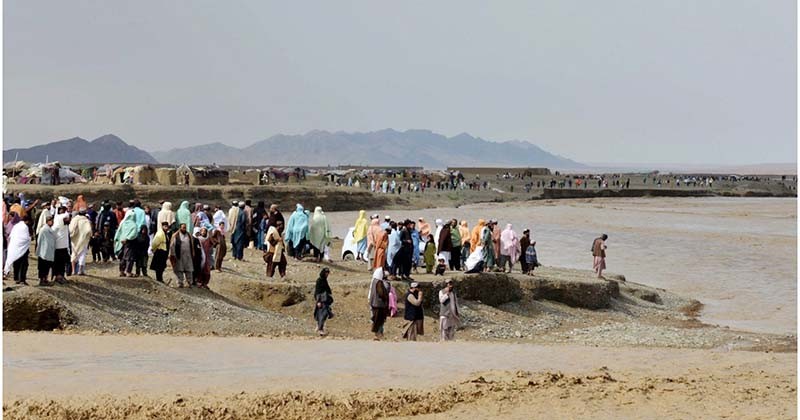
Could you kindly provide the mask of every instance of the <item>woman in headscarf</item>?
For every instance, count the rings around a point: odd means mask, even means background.
[[[519,238],[512,228],[512,224],[507,224],[505,229],[502,231],[500,240],[501,244],[501,252],[500,267],[504,272],[506,263],[507,261],[509,266],[508,273],[512,272],[514,264],[519,258],[521,245],[520,244]]]
[[[88,206],[82,194],[79,194],[73,204],[72,210],[78,212],[82,210],[84,211],[88,210]]]
[[[471,253],[474,252],[477,247],[481,245],[482,232],[485,226],[485,219],[479,219],[477,225],[473,229],[470,236],[469,235],[470,251]]]
[[[316,256],[319,262],[321,261],[324,254],[324,250],[330,241],[331,235],[330,227],[328,223],[327,217],[319,205],[315,209],[310,221],[308,238],[312,245],[316,250]]]
[[[360,210],[359,214],[354,226],[353,237],[354,240],[357,245],[357,255],[356,260],[360,260],[367,261],[366,255],[367,245],[368,223],[365,210]]]
[[[147,271],[149,240],[148,230],[147,226],[139,226],[139,232],[135,240],[135,266],[136,268],[134,277],[141,275],[144,277],[149,277]]]
[[[373,269],[382,268],[386,266],[387,262],[387,252],[389,241],[389,236],[390,228],[388,228],[379,233],[375,243],[375,255],[373,265]]]
[[[259,201],[256,207],[253,211],[252,222],[253,229],[255,234],[255,247],[260,250],[263,250],[263,242],[264,236],[266,232],[264,225],[262,222],[268,214],[267,210],[263,201]]]
[[[376,217],[372,217],[370,223],[367,234],[367,256],[369,261],[369,265],[368,270],[374,269],[374,263],[376,251],[376,245],[383,233],[383,229],[381,229],[379,219]]]
[[[176,224],[179,226],[181,224],[186,224],[188,230],[193,226],[191,218],[191,214],[189,208],[189,201],[183,201],[180,206],[175,215]]]
[[[215,251],[214,256],[215,256],[214,269],[218,271],[218,272],[222,270],[222,266],[224,258],[227,253],[227,245],[225,235],[225,229],[226,227],[224,222],[221,222],[218,228],[213,231],[212,236],[214,240]]]
[[[233,256],[235,260],[243,261],[243,255],[244,249],[247,239],[247,213],[244,211],[245,203],[240,201],[239,208],[235,222],[234,229],[231,238],[233,249]]]
[[[387,251],[387,261],[389,265],[389,273],[396,276],[398,265],[395,259],[402,246],[402,242],[400,238],[400,233],[397,229],[397,224],[394,222],[390,222],[390,230],[389,239]]]
[[[488,271],[495,265],[495,259],[494,244],[492,236],[492,229],[493,225],[489,223],[482,228],[481,234],[481,238],[480,243],[483,248],[484,256],[484,269]]]
[[[420,258],[420,244],[421,240],[419,232],[416,230],[416,226],[415,222],[411,221],[407,226],[412,239],[411,262],[415,274],[419,266]]]
[[[31,239],[28,225],[19,219],[21,218],[14,212],[9,223],[11,227],[9,234],[6,259],[4,269],[4,274],[8,274],[13,268],[14,280],[17,284],[27,284],[26,280],[28,265],[28,260],[30,244]]]
[[[167,267],[169,243],[170,235],[169,236],[170,224],[165,221],[158,225],[156,232],[150,245],[150,248],[153,253],[153,257],[151,261],[150,268],[155,272],[157,281],[163,283],[163,273]]]
[[[213,246],[212,242],[208,237],[208,230],[203,227],[201,228],[195,228],[195,235],[197,246],[196,250],[199,258],[199,264],[197,265],[196,282],[197,287],[208,289],[208,285],[210,281],[212,264],[211,259],[211,250]]]
[[[314,317],[317,322],[316,332],[321,336],[327,335],[324,329],[325,322],[328,318],[332,318],[333,314],[330,308],[331,304],[333,303],[332,292],[328,282],[328,277],[330,272],[329,268],[325,267],[321,270],[315,285],[314,294],[315,302]]]
[[[120,277],[132,276],[132,272],[135,261],[134,241],[138,234],[138,229],[135,220],[135,216],[133,211],[126,212],[122,222],[116,232],[114,240],[114,253],[120,257]]]
[[[169,236],[171,232],[173,232],[178,229],[175,225],[176,219],[176,215],[172,208],[172,202],[164,202],[161,209],[158,214],[157,219],[157,224],[159,231],[164,223],[168,224],[167,236]]]
[[[289,247],[291,247],[295,258],[299,260],[302,259],[302,252],[305,245],[306,239],[308,232],[308,218],[302,205],[297,203],[295,212],[293,212],[288,221],[285,237]]]
[[[203,213],[202,204],[198,202],[199,203],[195,203],[194,209],[191,213],[191,219],[193,228],[194,227],[201,227],[201,222],[200,218],[202,213]]]
[[[279,220],[275,225],[269,227],[265,240],[265,245],[268,245],[264,258],[267,264],[266,273],[269,278],[274,277],[275,269],[277,268],[281,277],[285,276],[287,262],[285,254],[286,245],[283,236],[284,229],[283,222]]]

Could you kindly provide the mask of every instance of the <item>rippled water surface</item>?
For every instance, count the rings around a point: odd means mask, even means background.
[[[532,230],[540,260],[547,265],[591,269],[590,244],[601,233],[609,234],[607,263],[609,271],[624,274],[629,280],[664,288],[699,300],[705,304],[701,319],[706,322],[760,332],[791,333],[796,330],[797,252],[797,199],[755,198],[637,198],[628,199],[564,200],[560,201],[477,205],[452,208],[384,212],[396,219],[425,217],[432,225],[436,218],[466,219],[471,228],[479,217],[499,219],[502,227],[511,222],[519,234],[525,227]],[[342,237],[355,220],[356,212],[328,212],[336,236]]]

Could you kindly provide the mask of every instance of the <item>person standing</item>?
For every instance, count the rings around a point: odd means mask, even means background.
[[[455,339],[455,332],[460,319],[460,314],[457,296],[454,288],[454,284],[452,280],[448,280],[445,288],[439,291],[439,296],[440,308],[439,312],[440,318],[440,332],[442,341],[449,341]]]
[[[396,275],[399,264],[399,260],[397,256],[401,249],[402,245],[397,223],[393,221],[390,224],[390,231],[387,252],[387,262],[389,266],[389,274]]]
[[[452,219],[450,222],[450,231],[452,247],[452,251],[451,256],[449,262],[449,267],[451,271],[455,270],[460,271],[461,269],[461,250],[462,240],[460,231],[457,219]]]
[[[406,220],[400,227],[400,232],[401,249],[396,258],[399,259],[398,271],[402,279],[406,281],[414,280],[410,277],[413,257],[413,241],[410,230],[411,222],[410,220]]]
[[[330,228],[327,217],[324,213],[321,207],[317,206],[314,211],[313,215],[310,219],[308,237],[308,239],[316,255],[315,256],[318,262],[322,261],[326,248],[330,242],[331,234]]]
[[[36,251],[37,255],[39,286],[49,286],[48,277],[52,268],[55,257],[56,239],[56,235],[52,228],[54,221],[54,215],[47,214],[45,223],[38,231],[37,244]]]
[[[178,210],[175,213],[175,221],[179,229],[180,224],[185,224],[188,230],[191,225],[192,227],[192,219],[188,201],[183,201],[180,205]]]
[[[377,248],[377,244],[383,234],[383,231],[380,226],[380,222],[377,215],[371,216],[370,225],[367,234],[367,255],[369,263],[368,271],[375,268],[375,260]]]
[[[523,274],[528,274],[528,269],[526,253],[531,242],[530,239],[530,233],[529,229],[525,229],[522,236],[519,241],[520,245],[521,253],[519,260],[521,265],[521,269]]]
[[[314,317],[317,323],[315,332],[322,336],[327,335],[324,329],[325,323],[327,319],[332,318],[331,304],[333,303],[332,292],[328,280],[330,272],[329,268],[325,267],[321,271],[315,285],[314,293],[315,301]]]
[[[86,258],[93,230],[92,225],[87,216],[85,210],[79,210],[78,215],[71,219],[69,226],[69,232],[71,244],[71,249],[72,253],[71,258],[72,272],[78,275],[85,275],[85,270]]]
[[[411,282],[405,298],[405,308],[404,319],[409,322],[405,327],[403,337],[409,341],[416,341],[418,335],[424,335],[424,313],[422,305],[423,299],[423,294],[417,282]]]
[[[483,248],[484,260],[484,269],[488,271],[494,267],[495,263],[494,241],[493,240],[492,230],[494,226],[491,221],[482,228],[481,235],[481,239],[480,243]]]
[[[8,242],[8,246],[4,269],[4,274],[8,274],[13,270],[14,280],[16,284],[23,284],[27,285],[26,279],[28,267],[28,261],[31,238],[29,228],[25,221],[21,220],[16,213],[11,213],[14,221],[9,233]]]
[[[144,277],[149,277],[147,271],[148,253],[149,243],[150,243],[147,226],[139,226],[139,231],[134,242],[135,265],[136,269],[135,275],[133,277],[143,276]]]
[[[383,329],[389,310],[389,291],[391,286],[389,282],[385,277],[383,268],[378,268],[374,271],[368,298],[372,313],[372,323],[371,332],[375,335],[374,340],[379,340],[383,338]]]
[[[60,207],[57,214],[54,219],[53,229],[56,237],[56,247],[54,256],[53,271],[53,275],[57,283],[62,284],[66,282],[65,277],[67,265],[69,264],[70,260],[69,248],[70,246],[68,225],[70,221],[70,214],[66,211],[66,207]]]
[[[366,210],[360,210],[359,214],[354,226],[353,237],[354,241],[357,245],[357,252],[356,261],[367,261],[367,239],[369,227],[366,217]]]
[[[243,261],[243,255],[245,246],[248,238],[247,233],[247,214],[245,211],[245,203],[240,201],[238,212],[236,212],[236,219],[233,220],[234,226],[233,231],[231,235],[231,239],[233,248],[233,256],[235,260]]]
[[[598,278],[602,278],[602,272],[606,267],[605,259],[606,257],[606,251],[607,247],[605,242],[608,238],[607,234],[603,234],[594,240],[592,248],[593,262],[593,269],[597,275]]]
[[[305,212],[304,207],[298,203],[295,210],[290,217],[287,224],[285,238],[288,245],[292,253],[291,255],[298,260],[302,259],[307,236],[308,234],[308,224],[309,226],[308,216]]]
[[[411,236],[412,241],[411,256],[411,265],[413,269],[414,273],[418,273],[418,269],[420,261],[420,245],[421,239],[419,233],[416,229],[416,224],[413,220],[408,222],[407,227]]]
[[[442,225],[439,231],[439,236],[437,242],[437,249],[439,258],[444,258],[446,264],[450,261],[452,254],[454,243],[453,245],[450,226],[450,222],[446,223],[442,222]]]
[[[119,256],[120,262],[119,268],[120,272],[120,277],[132,276],[132,271],[136,260],[135,241],[138,235],[138,231],[135,219],[134,211],[129,211],[126,214],[115,235],[114,242],[114,253]]]
[[[389,242],[389,235],[392,228],[386,228],[378,237],[377,241],[375,244],[375,254],[373,266],[374,269],[386,267],[387,263],[387,254]]]
[[[213,232],[211,236],[215,238],[214,246],[215,244],[215,263],[214,267],[216,271],[220,272],[222,269],[223,260],[227,253],[227,246],[225,234],[226,225],[224,221],[220,221],[216,228]]]
[[[267,245],[266,252],[264,259],[267,264],[266,271],[267,277],[273,278],[277,267],[281,278],[285,277],[287,262],[285,253],[286,247],[283,237],[284,226],[282,221],[277,221],[275,225],[270,227],[265,239],[265,245]]]
[[[181,223],[178,230],[172,237],[169,248],[169,258],[178,281],[178,288],[184,288],[184,281],[190,284],[193,278],[194,265],[193,261],[194,255],[194,249],[192,237],[187,231],[187,224]]]
[[[149,268],[155,272],[156,280],[161,283],[164,283],[163,277],[163,273],[167,267],[169,243],[169,234],[170,224],[166,221],[162,221],[160,227],[156,232],[151,243],[150,247],[153,253],[153,257]]]
[[[492,220],[491,223],[492,227],[491,232],[493,245],[494,255],[494,261],[496,265],[498,261],[500,256],[501,245],[500,240],[501,234],[501,230],[498,225],[498,220]]]
[[[514,231],[511,224],[507,224],[506,227],[501,234],[501,251],[500,268],[505,272],[506,261],[508,264],[508,272],[511,273],[516,262],[519,259],[521,246],[519,239]]]
[[[196,228],[197,232],[195,234],[195,250],[199,264],[196,265],[197,269],[197,273],[195,275],[197,287],[208,289],[208,285],[210,281],[212,263],[211,258],[212,242],[208,236],[208,229],[204,228]]]

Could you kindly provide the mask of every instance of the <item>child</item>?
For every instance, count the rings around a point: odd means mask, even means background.
[[[92,259],[94,263],[102,260],[102,255],[101,251],[102,243],[102,238],[99,231],[95,231],[92,236],[89,242],[90,247],[92,252]]]
[[[115,261],[116,257],[114,253],[114,233],[110,230],[110,226],[109,222],[104,222],[103,232],[101,236],[100,245],[101,252],[104,262],[111,260]]]
[[[433,235],[429,234],[424,250],[424,260],[426,267],[426,273],[430,274],[433,273],[433,270],[435,262],[436,245],[434,244]]]
[[[532,273],[537,266],[539,266],[537,254],[535,247],[536,242],[532,241],[525,251],[525,258],[527,266],[527,271],[524,273],[526,274],[534,275]]]
[[[446,265],[445,260],[443,257],[440,257],[438,261],[439,261],[438,266],[437,264],[435,275],[442,276],[443,276],[447,267],[447,263]]]

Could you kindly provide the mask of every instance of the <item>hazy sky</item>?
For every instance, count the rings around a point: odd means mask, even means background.
[[[314,129],[354,131],[425,128],[450,136],[463,132],[495,140],[526,139],[550,151],[584,162],[695,163],[731,164],[796,161],[796,4],[792,0],[504,1],[307,2],[281,1],[63,1],[9,0],[4,2],[4,148],[18,147],[78,136],[90,139],[112,132],[130,143],[150,151],[217,141],[241,147],[277,133],[297,134]]]

